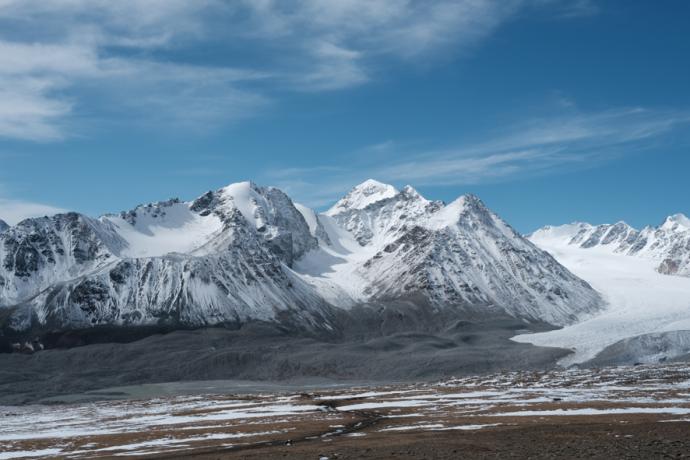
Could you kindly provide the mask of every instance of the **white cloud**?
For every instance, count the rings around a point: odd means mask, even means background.
[[[298,75],[295,82],[297,86],[309,91],[331,90],[345,88],[366,82],[369,78],[360,65],[361,53],[343,48],[328,42],[324,42],[317,45],[312,52],[315,59],[314,67],[302,75]]]
[[[63,132],[60,126],[64,116],[68,115],[71,110],[71,103],[66,100],[50,97],[51,91],[60,86],[58,82],[43,78],[16,78],[0,76],[0,137],[12,138],[39,141],[51,141],[63,138]]]
[[[67,211],[64,209],[45,204],[2,198],[0,198],[0,219],[11,225],[15,224],[26,218],[37,217],[56,214]]]
[[[58,140],[84,129],[69,123],[78,108],[85,107],[93,113],[90,103],[100,104],[116,121],[136,119],[201,127],[248,117],[266,105],[268,98],[242,86],[266,75],[242,69],[167,61],[153,58],[148,52],[205,37],[204,14],[214,8],[222,8],[222,2],[210,1],[155,0],[122,2],[99,0],[51,0],[43,2],[0,0],[0,25],[10,26],[0,30],[0,137],[42,141]],[[113,51],[116,46],[130,51]]]
[[[54,45],[28,44],[0,41],[0,137],[5,137],[41,141],[59,140],[81,128],[68,126],[67,118],[73,112],[76,96],[67,96],[71,87],[78,86],[82,92],[90,91],[108,104],[110,110],[126,111],[125,119],[140,118],[150,121],[209,127],[221,120],[225,122],[249,117],[268,103],[267,98],[255,92],[243,89],[241,84],[267,78],[268,74],[240,69],[180,64],[135,58],[101,57],[96,49],[69,44]]]
[[[249,0],[228,2],[220,0],[131,0],[127,2],[107,0],[0,0],[0,133],[0,137],[46,141],[62,139],[83,129],[69,124],[73,117],[80,116],[79,110],[92,114],[104,109],[111,117],[135,109],[120,119],[138,118],[146,121],[184,124],[196,127],[221,124],[256,115],[270,102],[273,88],[303,91],[333,91],[360,85],[374,79],[390,60],[427,63],[438,55],[458,56],[475,46],[499,26],[529,6],[551,9],[556,5],[570,4],[562,0]],[[250,69],[228,57],[204,60],[206,49],[250,49],[257,59],[248,61],[260,71]],[[578,11],[590,4],[580,0]],[[179,56],[194,56],[194,63]]]
[[[295,75],[300,75],[297,88],[315,91],[338,89],[358,85],[371,80],[376,70],[386,58],[396,58],[408,61],[428,61],[441,52],[449,52],[453,55],[462,54],[492,32],[529,1],[521,0],[442,0],[428,1],[406,0],[334,0],[326,2],[318,0],[264,0],[258,1],[248,0],[242,3],[252,12],[244,34],[258,40],[291,43],[293,52],[301,53]]]
[[[663,140],[664,136],[677,128],[690,124],[690,113],[632,108],[589,113],[574,113],[546,118],[538,118],[515,124],[503,132],[495,133],[490,141],[421,151],[406,149],[403,144],[395,144],[388,141],[383,145],[400,145],[404,147],[392,154],[372,161],[351,162],[348,169],[336,169],[321,165],[303,169],[283,170],[281,174],[267,175],[278,180],[277,185],[293,190],[297,199],[308,205],[319,207],[333,202],[354,184],[370,177],[394,183],[409,183],[416,186],[469,185],[505,181],[557,172],[591,168],[628,154],[639,153]]]

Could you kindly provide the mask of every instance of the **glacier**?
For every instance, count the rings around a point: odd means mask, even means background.
[[[559,361],[564,366],[600,361],[615,350],[625,354],[625,360],[615,364],[632,364],[673,358],[690,352],[686,335],[676,331],[690,331],[690,277],[664,273],[659,264],[668,257],[686,261],[690,253],[684,242],[690,235],[690,229],[684,216],[677,215],[667,218],[662,225],[638,231],[623,223],[596,226],[584,223],[577,223],[560,226],[547,226],[531,234],[529,239],[543,249],[551,253],[557,260],[600,292],[606,302],[606,307],[591,317],[558,330],[516,336],[513,340],[524,343],[570,349],[575,352]],[[665,351],[660,351],[659,343],[664,343]]]

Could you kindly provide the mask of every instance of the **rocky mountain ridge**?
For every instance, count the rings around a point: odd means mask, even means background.
[[[624,222],[613,224],[594,225],[578,222],[560,226],[548,226],[538,230],[528,237],[534,242],[547,241],[568,245],[572,245],[585,249],[600,250],[623,255],[641,257],[658,261],[657,271],[663,274],[686,276],[690,276],[690,220],[684,214],[678,214],[667,217],[662,224],[656,227],[648,226],[639,231]]]
[[[370,180],[356,187],[330,210],[322,215],[294,202],[282,191],[245,182],[210,191],[192,201],[171,200],[137,207],[133,210],[96,219],[74,213],[25,220],[0,233],[0,311],[5,327],[19,331],[34,328],[76,328],[104,325],[122,326],[164,324],[192,327],[219,324],[240,324],[254,320],[325,330],[336,328],[333,318],[363,304],[385,305],[401,301],[429,311],[456,311],[459,318],[466,312],[506,314],[524,320],[564,324],[597,310],[602,302],[596,292],[511,228],[474,196],[464,196],[449,204],[427,200],[409,186],[400,191],[391,186]]]

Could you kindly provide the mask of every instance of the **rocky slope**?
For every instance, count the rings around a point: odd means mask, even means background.
[[[290,312],[306,324],[328,324],[323,317],[323,299],[288,268],[293,261],[318,244],[289,198],[277,189],[259,187],[248,182],[232,185],[185,203],[174,200],[142,206],[125,213],[93,219],[74,213],[24,221],[0,235],[0,304],[12,311],[10,325],[17,330],[38,324],[56,327],[78,327],[107,324],[130,325],[164,323],[194,326],[223,323],[241,323],[251,319],[274,320],[283,312]]]
[[[0,233],[4,231],[9,228],[9,226],[6,222],[1,219],[0,220]]]
[[[195,326],[263,320],[284,325],[329,330],[336,326],[333,317],[353,313],[352,307],[363,304],[387,305],[401,301],[429,312],[506,314],[522,320],[566,324],[597,309],[602,302],[596,292],[503,222],[474,196],[465,196],[448,205],[425,199],[409,186],[401,190],[370,180],[356,187],[324,215],[297,204],[277,188],[261,187],[249,182],[234,184],[185,203],[176,199],[137,207],[133,210],[96,219],[75,213],[26,220],[0,233],[0,320],[13,331],[34,328],[78,328],[96,325],[148,325]]]
[[[322,254],[311,252],[297,265],[319,282],[324,295],[336,291],[333,286],[338,287],[356,301],[404,299],[423,299],[437,309],[451,308],[463,311],[497,312],[528,320],[544,321],[554,324],[566,324],[585,314],[595,311],[600,303],[599,297],[589,286],[562,267],[550,256],[525,239],[485,206],[476,196],[463,196],[448,205],[426,199],[410,186],[398,191],[387,185],[368,181],[354,189],[322,216],[331,232],[330,239],[338,243],[321,249]]]
[[[608,252],[640,257],[657,261],[657,271],[662,274],[690,276],[690,220],[682,214],[677,214],[669,217],[658,227],[646,227],[641,230],[637,230],[623,222],[595,226],[585,223],[576,223],[555,227],[547,226],[533,233],[529,238],[536,243],[553,241],[586,249],[596,249]]]

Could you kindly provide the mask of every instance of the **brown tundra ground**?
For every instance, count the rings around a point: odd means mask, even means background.
[[[215,391],[205,395],[198,384],[196,394],[64,404],[0,407],[0,459],[7,458],[242,458],[253,459],[280,458],[292,459],[415,458],[690,458],[690,365],[668,365],[540,372],[512,372],[442,381],[428,384],[412,384],[270,393],[232,394]]]

